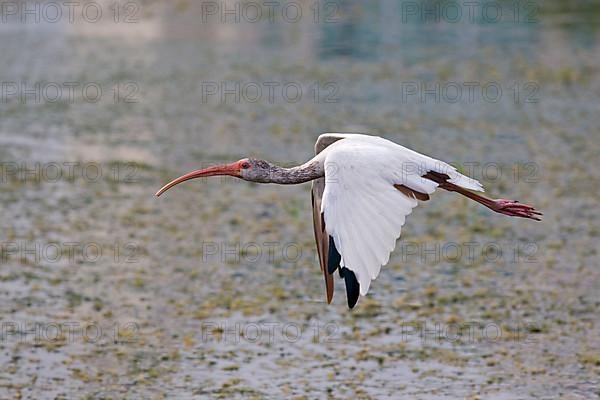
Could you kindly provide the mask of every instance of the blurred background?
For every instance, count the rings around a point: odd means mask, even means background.
[[[454,399],[598,398],[600,364],[598,243],[600,4],[596,1],[484,1],[471,4],[441,1],[352,1],[212,2],[176,1],[2,2],[0,30],[0,242],[0,398],[399,398]],[[317,136],[325,132],[369,132],[446,161],[481,181],[491,196],[518,199],[545,211],[543,222],[506,218],[451,194],[440,193],[409,216],[391,261],[353,311],[347,309],[343,282],[337,278],[334,302],[328,306],[313,240],[309,184],[277,188],[218,178],[181,185],[159,199],[153,193],[167,181],[189,170],[251,156],[290,166],[310,159]]]

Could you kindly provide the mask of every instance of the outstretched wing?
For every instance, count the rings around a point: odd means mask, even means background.
[[[417,204],[417,199],[427,200],[439,184],[423,177],[429,171],[444,171],[453,180],[477,190],[479,183],[460,174],[451,166],[383,139],[361,135],[353,135],[340,142],[335,143],[327,148],[325,160],[325,185],[321,207],[328,232],[341,256],[341,271],[347,284],[348,304],[352,308],[358,299],[358,292],[364,296],[368,291],[371,281],[377,277],[382,265],[387,264],[406,218]],[[358,286],[359,290],[348,291],[348,284]]]
[[[327,297],[327,302],[331,303],[334,291],[333,277],[332,272],[329,272],[329,254],[331,250],[333,255],[331,262],[332,266],[336,262],[335,252],[335,245],[330,249],[330,242],[331,240],[326,228],[322,212],[322,198],[325,187],[325,179],[321,178],[313,181],[312,186],[313,223],[315,238],[321,269],[324,275]],[[324,134],[320,135],[315,145],[315,154],[318,154],[331,144],[345,137],[343,134]]]

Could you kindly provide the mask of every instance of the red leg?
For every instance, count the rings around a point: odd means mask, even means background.
[[[511,200],[503,199],[491,199],[446,181],[449,177],[447,175],[434,172],[428,172],[424,177],[438,183],[440,188],[459,193],[481,204],[494,211],[505,215],[526,218],[540,221],[539,216],[543,215],[541,212],[537,211],[534,207]]]
[[[538,216],[544,215],[541,212],[537,211],[534,207],[514,201],[505,199],[497,199],[493,200],[494,206],[489,208],[495,211],[504,215],[520,217],[527,218],[539,221],[541,220]]]

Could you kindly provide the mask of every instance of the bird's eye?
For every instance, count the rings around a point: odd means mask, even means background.
[[[245,162],[241,165],[242,169],[248,169],[250,168],[250,164],[247,162]]]

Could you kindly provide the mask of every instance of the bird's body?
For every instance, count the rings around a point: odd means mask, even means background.
[[[354,274],[362,295],[366,295],[372,280],[378,276],[381,266],[387,264],[406,218],[418,204],[416,193],[428,196],[434,192],[439,184],[423,177],[429,170],[450,175],[450,181],[468,189],[483,190],[479,182],[460,174],[450,165],[415,152],[383,138],[365,135],[326,134],[320,136],[315,147],[319,152],[316,158],[323,165],[324,171],[323,184],[319,182],[313,185],[313,197],[320,198],[320,206],[315,208],[315,214],[323,213],[325,233],[331,237],[341,257],[340,264]],[[343,279],[354,279],[347,272]],[[316,231],[317,241],[323,240]],[[404,192],[397,187],[407,188]]]
[[[234,163],[189,173],[164,186],[156,195],[181,182],[198,177],[218,175],[231,175],[250,181],[265,183],[294,184],[313,181],[312,198],[315,236],[322,271],[326,282],[327,300],[331,302],[333,295],[333,274],[338,268],[345,281],[349,308],[354,307],[360,295],[366,295],[372,281],[378,276],[381,266],[387,264],[406,218],[419,201],[425,201],[439,187],[462,194],[499,213],[538,220],[539,213],[533,207],[507,200],[492,200],[475,193],[484,189],[479,182],[462,174],[448,164],[411,150],[380,137],[359,134],[329,133],[319,136],[315,146],[315,157],[301,166],[290,168],[279,167],[262,160],[244,159]]]

